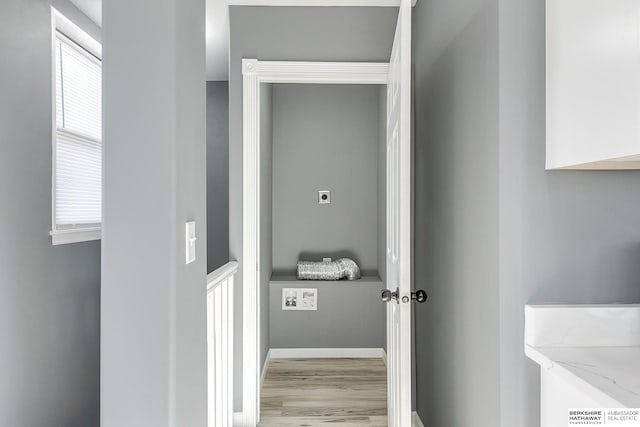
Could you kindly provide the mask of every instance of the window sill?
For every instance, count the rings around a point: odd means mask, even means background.
[[[86,228],[84,229],[77,229],[59,230],[51,231],[50,233],[53,245],[58,245],[97,240],[101,240],[101,228]]]

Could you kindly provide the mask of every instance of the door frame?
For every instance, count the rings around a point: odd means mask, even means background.
[[[256,59],[242,59],[243,87],[243,241],[242,258],[243,329],[242,422],[243,426],[256,426],[259,420],[260,390],[260,273],[259,269],[260,251],[260,123],[260,84],[265,83],[334,84],[369,84],[388,85],[389,63],[357,62],[306,62],[284,61],[260,61]]]

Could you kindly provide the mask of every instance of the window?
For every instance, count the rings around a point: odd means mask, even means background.
[[[53,180],[52,209],[53,225],[51,233],[53,244],[60,244],[99,239],[102,217],[102,76],[100,57],[96,52],[67,35],[57,28],[54,34],[54,72],[55,126],[53,138]],[[56,24],[61,20],[56,16]]]

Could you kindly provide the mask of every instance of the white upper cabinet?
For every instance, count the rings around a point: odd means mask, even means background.
[[[546,169],[640,169],[640,0],[546,0]]]

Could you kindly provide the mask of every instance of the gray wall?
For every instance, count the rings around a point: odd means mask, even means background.
[[[206,113],[204,0],[145,0],[139,1],[111,0],[103,3],[104,53],[103,79],[104,97],[104,222],[102,246],[101,389],[101,426],[205,426],[207,421],[206,365]],[[196,262],[185,265],[185,221],[196,221]]]
[[[381,284],[377,277],[350,282],[282,281],[275,279],[270,286],[270,338],[271,348],[383,348],[386,337],[385,314],[383,310],[373,309],[382,306],[380,299]],[[317,311],[282,311],[282,288],[317,288]]]
[[[378,242],[380,238],[378,214],[378,191],[381,87],[369,85],[313,85],[275,84],[273,88],[273,263],[276,274],[293,274],[298,259],[320,260],[324,256],[350,256],[366,271],[378,273]],[[384,345],[385,330],[383,306],[379,299],[381,284],[376,282],[271,284],[267,293],[271,297],[269,324],[271,348],[334,348],[351,347],[380,348]],[[281,300],[283,287],[318,287],[318,311],[282,311]],[[331,190],[332,204],[318,205],[317,190]],[[381,310],[371,310],[379,305]]]
[[[415,115],[415,284],[429,293],[429,302],[415,307],[415,343],[417,378],[417,411],[426,426],[499,426],[500,392],[499,388],[498,209],[498,36],[497,5],[496,1],[469,1],[421,0],[414,9]],[[517,349],[522,352],[522,337],[518,337]]]
[[[539,425],[539,367],[523,355],[523,305],[527,303],[627,303],[640,302],[640,202],[637,197],[640,171],[601,172],[545,171],[545,134],[544,3],[536,0],[470,1],[454,5],[444,0],[420,1],[414,11],[416,170],[416,257],[427,262],[416,262],[416,283],[427,284],[431,303],[416,309],[416,351],[418,375],[418,412],[426,425],[492,425],[533,427]]]
[[[207,96],[207,126],[206,130],[207,140],[207,271],[210,272],[223,265],[229,261],[229,211],[228,207],[229,191],[229,165],[228,161],[229,139],[229,105],[228,82],[216,81],[210,81],[206,83]]]
[[[372,85],[340,85],[276,84],[273,92],[273,268],[278,274],[287,273],[294,274],[297,261],[301,259],[319,261],[325,256],[336,258],[347,256],[354,259],[364,271],[378,273],[377,247],[378,243],[377,193],[379,124],[379,87]],[[318,204],[318,190],[331,190],[331,204]]]
[[[0,407],[0,425],[20,427],[55,426],[99,426],[100,241],[52,246],[49,237],[51,226],[52,101],[51,96],[51,4],[99,40],[100,29],[67,1],[19,0],[2,1],[0,17],[0,92],[2,99],[0,106],[0,228],[4,234],[0,242]]]
[[[272,275],[273,257],[272,246],[273,234],[272,222],[273,218],[272,211],[273,189],[272,185],[274,164],[273,159],[273,88],[271,84],[262,84],[260,90],[260,115],[260,137],[261,141],[260,152],[260,201],[261,231],[260,250],[260,278],[261,282],[260,305],[260,321],[261,367],[263,365],[270,347],[269,306],[269,281]]]
[[[537,364],[525,358],[522,351],[524,303],[639,303],[640,296],[640,171],[597,172],[563,171],[545,171],[545,62],[544,3],[536,0],[502,0],[500,4],[500,153],[500,329],[501,393],[502,425],[538,426],[539,382]]]
[[[241,59],[253,57],[264,60],[368,61],[388,61],[395,28],[397,10],[392,8],[324,7],[310,8],[282,7],[253,7],[231,6],[230,11],[230,180],[230,258],[242,261],[242,90]],[[236,342],[235,351],[239,359],[242,352],[242,311],[242,297],[241,293],[242,273],[237,276],[236,296]],[[236,411],[241,409],[241,387],[235,387]],[[236,363],[236,384],[241,384],[241,365]]]

